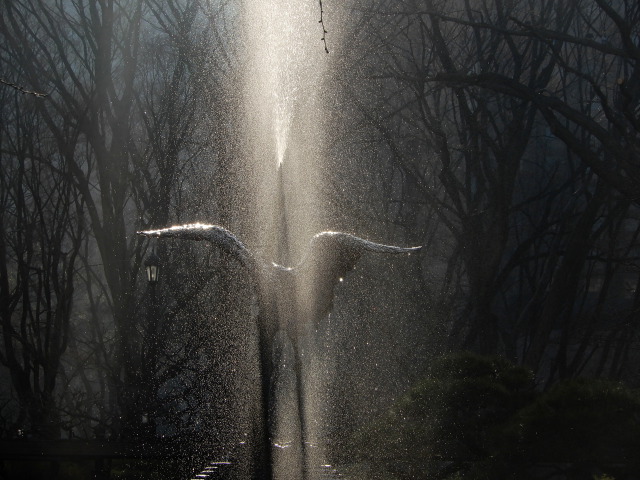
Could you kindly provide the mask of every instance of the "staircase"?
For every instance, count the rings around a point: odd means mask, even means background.
[[[228,475],[232,467],[232,462],[211,462],[199,473],[191,477],[190,480],[221,480]],[[310,478],[314,480],[349,480],[344,475],[340,473],[331,465],[320,465],[314,469],[314,473]]]

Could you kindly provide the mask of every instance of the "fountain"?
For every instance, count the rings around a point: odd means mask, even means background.
[[[324,453],[317,443],[323,433],[315,420],[322,415],[310,400],[324,387],[313,377],[315,327],[331,312],[336,287],[365,253],[410,254],[421,247],[404,248],[379,244],[346,233],[325,231],[332,215],[320,193],[323,189],[323,151],[321,82],[327,65],[326,45],[317,41],[324,35],[324,23],[318,24],[321,13],[317,0],[251,0],[245,3],[247,57],[244,90],[243,147],[236,166],[241,178],[229,179],[241,192],[242,208],[232,206],[227,219],[252,248],[248,248],[231,232],[218,225],[191,224],[138,233],[152,237],[208,241],[246,270],[257,299],[257,322],[262,413],[255,420],[251,474],[252,478],[296,479],[315,478],[315,467],[326,463]]]

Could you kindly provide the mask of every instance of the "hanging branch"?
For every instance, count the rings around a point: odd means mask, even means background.
[[[323,41],[325,51],[328,55],[329,51],[327,46],[326,37],[327,31],[325,28],[323,17],[323,9],[322,0],[319,0],[320,10],[320,18],[319,23],[321,24],[323,32],[323,37],[322,35],[321,41]]]
[[[14,83],[8,81],[2,78],[0,78],[0,84],[2,84],[10,87],[24,94],[27,94],[35,96],[40,98],[48,96],[48,94],[29,90],[21,86]]]

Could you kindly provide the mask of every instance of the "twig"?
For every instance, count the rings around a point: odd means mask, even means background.
[[[48,96],[48,94],[34,91],[28,90],[22,86],[16,84],[8,81],[2,78],[0,78],[0,83],[4,85],[8,86],[24,94],[27,94],[35,96],[40,98]]]
[[[323,32],[323,35],[321,39],[323,42],[325,51],[328,55],[329,51],[327,45],[326,37],[327,31],[325,28],[323,16],[323,9],[322,0],[319,0],[320,10],[320,18],[319,23],[321,24]]]

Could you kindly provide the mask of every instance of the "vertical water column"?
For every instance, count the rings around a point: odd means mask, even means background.
[[[245,99],[246,179],[253,189],[251,203],[247,208],[252,239],[263,258],[287,265],[297,262],[309,240],[324,224],[324,210],[318,195],[322,181],[322,137],[320,95],[327,57],[321,40],[322,28],[319,24],[320,10],[317,0],[247,0],[244,13],[247,61],[245,73]],[[300,440],[314,441],[321,434],[314,429],[320,412],[313,408],[311,398],[300,400],[300,385],[304,382],[306,397],[315,397],[310,346],[313,342],[308,339],[296,339],[298,357],[303,365],[296,365],[292,339],[280,336],[275,343],[281,368],[275,391],[277,410],[273,418],[272,433],[274,437],[273,476],[279,479],[299,478],[305,463],[304,446]],[[290,292],[297,304],[307,302],[314,292]],[[316,449],[312,462],[317,463],[322,457]],[[300,435],[301,425],[306,425],[304,434]],[[295,366],[302,366],[301,373]]]
[[[246,43],[245,92],[245,133],[247,157],[247,179],[255,190],[250,213],[259,245],[270,260],[289,260],[277,259],[276,244],[281,241],[282,203],[278,190],[282,185],[292,260],[298,258],[302,246],[316,230],[324,211],[317,199],[317,193],[321,183],[322,155],[321,109],[319,95],[324,70],[327,59],[320,41],[322,30],[318,22],[320,12],[317,0],[247,0],[244,12]]]

